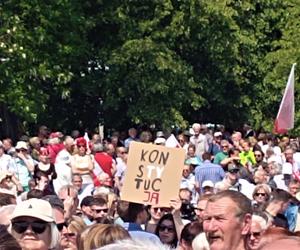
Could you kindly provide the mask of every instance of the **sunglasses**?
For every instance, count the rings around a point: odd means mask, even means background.
[[[258,237],[261,236],[261,232],[253,232],[248,235],[250,235],[254,237]]]
[[[221,145],[221,148],[228,148],[230,146],[225,145]]]
[[[108,208],[104,209],[92,209],[92,211],[98,213],[102,212],[107,213],[108,212]]]
[[[27,152],[27,150],[25,149],[20,149],[17,151],[22,152]]]
[[[80,211],[79,211],[77,212],[76,213],[77,216],[82,216],[84,214]]]
[[[235,173],[236,174],[240,171],[237,169],[233,170],[229,170],[228,172],[230,173]]]
[[[76,234],[74,233],[66,233],[62,235],[67,238],[76,237]]]
[[[84,145],[79,145],[76,147],[81,148],[83,148],[81,147],[86,148],[86,146]]]
[[[162,207],[161,208],[157,207],[152,209],[155,211],[153,212],[157,213],[159,209],[160,211],[160,212],[164,213],[168,213],[172,210],[170,208],[166,208]]]
[[[33,232],[37,234],[41,234],[46,230],[48,223],[43,221],[35,221],[31,222],[25,221],[14,221],[16,222],[12,222],[12,229],[19,234],[21,234],[25,232],[28,228],[30,226]]]
[[[159,231],[163,231],[167,230],[167,232],[174,232],[174,227],[170,227],[162,225],[159,227]]]
[[[63,229],[63,227],[66,227],[67,229],[68,225],[66,222],[62,222],[64,223],[60,223],[56,224],[58,231],[60,231],[60,233]]]
[[[266,195],[266,193],[255,193],[255,196],[260,196],[265,197]]]

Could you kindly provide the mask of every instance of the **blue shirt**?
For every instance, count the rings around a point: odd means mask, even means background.
[[[139,139],[130,137],[126,139],[124,143],[124,146],[127,148],[129,148],[130,142],[135,141],[139,141],[137,140]]]
[[[141,226],[135,223],[125,223],[127,222],[123,223],[123,227],[128,231],[130,235],[133,239],[137,239],[142,241],[147,240],[149,240],[153,242],[160,243],[160,241],[158,237],[154,234],[147,232],[144,231]]]
[[[222,167],[219,165],[211,163],[209,160],[205,160],[202,165],[199,165],[195,170],[195,175],[196,181],[199,185],[200,188],[202,184],[202,183],[207,180],[209,180],[213,182],[214,184],[220,181],[225,177],[225,173]]]
[[[219,145],[215,143],[211,143],[210,142],[208,151],[211,155],[215,155],[220,152],[221,152],[221,149],[220,145]]]
[[[288,208],[285,210],[284,214],[287,219],[289,230],[289,231],[294,232],[294,231],[296,227],[297,218],[298,214],[299,207],[297,205],[293,204],[289,204]]]

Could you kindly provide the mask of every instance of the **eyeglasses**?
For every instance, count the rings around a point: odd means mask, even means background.
[[[92,209],[92,211],[98,213],[102,212],[107,213],[108,212],[108,208],[104,209]]]
[[[257,196],[260,196],[265,197],[266,195],[266,193],[256,193],[253,195]]]
[[[128,153],[124,151],[119,153],[122,154],[122,155]]]
[[[58,231],[60,231],[60,233],[63,229],[63,227],[66,227],[67,229],[68,225],[66,222],[62,222],[64,223],[60,223],[56,224]]]
[[[164,213],[168,213],[172,210],[169,208],[160,207],[162,208],[158,207],[155,207],[157,208],[153,208],[154,212],[157,213],[159,209],[160,211],[160,212]]]
[[[16,222],[12,222],[12,229],[19,234],[21,234],[25,232],[28,228],[30,226],[33,232],[37,234],[41,234],[46,230],[48,223],[43,221],[35,221],[31,222],[25,221],[14,221]]]
[[[160,226],[159,227],[159,231],[163,231],[167,230],[167,232],[174,232],[174,227],[171,227],[162,225]]]
[[[228,148],[230,146],[226,145],[221,145],[221,148]]]

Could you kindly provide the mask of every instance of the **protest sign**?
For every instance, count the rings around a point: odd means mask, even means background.
[[[183,166],[184,165],[185,153],[184,149],[178,148],[170,148],[163,146],[143,143],[135,142],[131,142],[128,157],[124,183],[121,192],[121,199],[138,203],[157,205],[164,206],[169,206],[170,199],[178,197]]]

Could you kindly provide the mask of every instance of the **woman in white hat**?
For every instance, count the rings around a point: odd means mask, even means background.
[[[17,156],[15,159],[15,166],[16,175],[21,184],[23,188],[23,191],[29,191],[29,182],[34,171],[34,162],[28,152],[28,147],[26,142],[22,141],[18,141],[16,146],[15,148],[17,152]]]
[[[34,198],[22,202],[17,205],[12,215],[10,229],[11,233],[16,239],[22,248],[22,249],[39,250],[44,250],[53,249],[57,247],[59,240],[59,233],[56,226],[53,215],[53,211],[49,202],[44,200]]]

